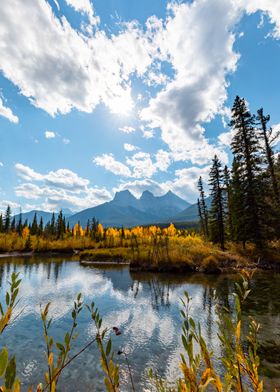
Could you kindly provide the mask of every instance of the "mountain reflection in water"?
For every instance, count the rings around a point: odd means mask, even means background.
[[[228,295],[233,289],[233,282],[237,276],[195,274],[177,275],[130,272],[128,266],[81,266],[75,259],[31,257],[33,258],[9,258],[0,260],[0,280],[1,302],[7,287],[7,279],[14,270],[20,273],[23,280],[20,293],[21,300],[16,311],[19,315],[12,326],[7,329],[0,339],[0,348],[5,344],[11,353],[16,353],[19,375],[24,385],[23,391],[27,390],[27,385],[33,385],[42,380],[46,368],[45,363],[43,334],[39,311],[39,306],[51,301],[51,315],[54,319],[51,333],[58,340],[62,340],[65,332],[70,325],[72,303],[77,293],[82,292],[86,304],[94,300],[103,318],[106,327],[118,326],[122,332],[121,336],[113,336],[113,346],[115,350],[124,349],[128,356],[132,369],[137,391],[150,390],[144,373],[151,367],[167,378],[172,380],[180,374],[178,368],[179,353],[183,350],[181,342],[181,324],[180,307],[186,289],[192,298],[191,314],[201,325],[203,335],[217,357],[223,354],[217,336],[217,322],[216,304],[229,305],[227,301]],[[279,310],[280,274],[257,273],[254,277],[252,284],[252,292],[248,299],[243,316],[253,316],[262,326],[260,333],[261,346],[260,353],[264,357],[262,370],[268,390],[280,385],[279,330],[280,323]],[[103,376],[96,348],[91,348],[65,370],[61,378],[60,390],[69,392],[104,391]],[[92,338],[95,331],[85,308],[79,317],[79,336],[74,345],[73,353]],[[121,364],[122,391],[130,391],[127,369],[123,357],[116,357]]]

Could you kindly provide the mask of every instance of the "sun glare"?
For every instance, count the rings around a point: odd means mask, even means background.
[[[110,109],[112,113],[123,116],[127,116],[131,113],[134,106],[133,100],[129,94],[126,94],[115,98],[111,100],[110,105]]]

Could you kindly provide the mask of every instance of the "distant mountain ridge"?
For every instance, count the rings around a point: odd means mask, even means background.
[[[79,221],[82,226],[86,225],[88,220],[94,217],[100,221],[105,226],[125,226],[129,227],[137,225],[142,225],[157,222],[162,222],[182,211],[191,204],[169,191],[165,195],[156,197],[149,191],[144,191],[138,200],[128,189],[117,193],[112,201],[104,203],[98,206],[84,210],[68,218],[70,225],[73,225]]]
[[[113,226],[118,227],[130,227],[138,225],[144,225],[158,223],[194,222],[198,221],[197,204],[191,204],[170,191],[162,196],[154,196],[153,193],[147,190],[143,192],[140,198],[136,198],[130,191],[125,190],[116,193],[112,200],[91,208],[86,209],[74,214],[69,210],[63,210],[67,222],[72,226],[79,222],[84,228],[89,220],[96,219],[105,227]],[[22,214],[22,221],[28,220],[28,223],[32,223],[35,212],[39,223],[42,216],[44,225],[52,219],[52,212],[38,211],[34,210]],[[19,218],[19,214],[15,216],[17,221]],[[55,213],[56,218],[58,213]]]
[[[21,215],[22,219],[22,223],[23,223],[27,220],[28,223],[32,223],[35,213],[36,213],[37,218],[37,222],[39,223],[42,216],[43,222],[44,224],[48,223],[52,218],[53,213],[40,210],[33,210],[31,211],[20,214],[15,215],[16,223],[20,219],[20,215]],[[67,218],[72,215],[73,215],[73,212],[69,209],[62,209],[63,215]],[[55,212],[55,218],[57,218],[59,212]]]

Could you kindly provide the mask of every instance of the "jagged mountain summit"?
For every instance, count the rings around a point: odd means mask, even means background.
[[[163,222],[190,206],[190,203],[182,199],[170,191],[166,194],[162,196],[154,196],[152,192],[148,191],[144,191],[139,199],[134,196],[130,191],[125,190],[116,193],[113,200],[92,208],[87,209],[72,216],[68,219],[70,224],[71,225],[79,221],[81,225],[85,225],[88,219],[96,218],[105,226],[128,226],[140,225],[158,222]]]
[[[181,198],[169,190],[164,196],[154,196],[153,193],[147,190],[143,192],[140,198],[136,198],[129,190],[124,190],[117,192],[112,200],[91,208],[86,209],[74,214],[67,210],[63,210],[67,222],[73,227],[78,221],[84,228],[88,221],[94,218],[101,222],[104,227],[114,226],[119,227],[123,226],[128,227],[158,223],[180,222],[184,221],[189,222],[198,220],[196,204],[191,204]],[[42,215],[44,224],[51,220],[52,213],[43,211],[32,211],[22,214],[23,221],[27,219],[31,224],[36,212],[38,223]],[[16,215],[16,220],[19,220],[19,215]]]

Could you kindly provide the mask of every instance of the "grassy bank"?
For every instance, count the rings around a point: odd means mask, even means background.
[[[81,231],[75,234],[66,232],[60,239],[53,236],[35,235],[21,236],[16,233],[0,234],[0,253],[5,254],[15,253],[30,254],[66,253],[70,254],[79,253],[81,261],[116,262],[129,262],[131,270],[164,271],[195,271],[215,273],[240,270],[245,267],[252,268],[258,267],[265,269],[280,269],[280,241],[268,242],[263,250],[259,250],[251,244],[247,244],[245,249],[239,244],[230,242],[226,244],[226,250],[222,251],[218,246],[209,241],[205,240],[203,236],[191,231],[176,229],[172,224],[167,228],[160,228],[156,226],[144,227],[136,227],[132,229],[120,229],[110,228],[106,230],[100,230],[98,234],[94,236]]]
[[[103,244],[98,244],[98,246],[92,249],[80,252],[80,260],[83,261],[129,261],[131,270],[161,271],[163,272],[172,271],[196,271],[214,273],[222,272],[225,270],[238,270],[253,265],[245,255],[240,255],[236,252],[227,251],[223,252],[216,246],[203,240],[203,238],[197,235],[188,235],[184,237],[168,237],[158,238],[149,242],[141,240],[136,243],[131,241],[130,246],[117,246],[113,248],[102,248]]]

